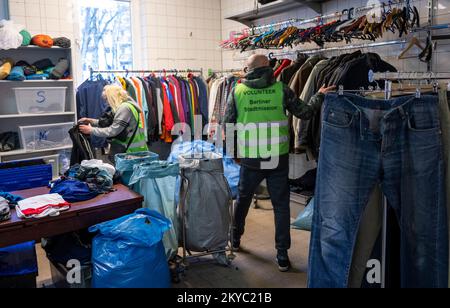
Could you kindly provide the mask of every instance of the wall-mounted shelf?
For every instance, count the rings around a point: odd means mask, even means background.
[[[43,117],[62,116],[74,116],[75,114],[75,112],[63,112],[61,113],[54,113],[34,114],[8,114],[0,115],[0,119],[5,119],[24,118]]]
[[[36,80],[14,81],[0,80],[0,133],[11,132],[19,133],[19,138],[21,139],[19,126],[44,126],[57,123],[77,123],[76,110],[75,83],[73,78],[59,80]],[[65,88],[65,102],[64,109],[59,109],[64,112],[52,112],[33,114],[20,114],[16,102],[16,95],[15,88]],[[50,59],[55,65],[62,58],[66,58],[72,63],[72,49],[55,47],[53,48],[42,48],[34,46],[5,50],[0,50],[0,58],[11,58],[15,61],[23,60],[29,63],[34,63],[43,59]],[[28,151],[22,148],[7,152],[0,152],[0,162],[26,159],[37,158],[47,155],[57,155],[62,150],[68,150],[73,147],[66,146],[65,147]],[[71,72],[70,76],[73,76],[73,72]]]
[[[308,7],[314,10],[318,14],[322,14],[322,7],[321,3],[325,2],[325,0],[279,0],[262,6],[257,10],[250,10],[231,16],[225,18],[227,19],[239,22],[244,24],[249,27],[253,25],[256,20],[263,18],[272,16],[290,11],[296,9],[303,7]]]
[[[72,83],[75,81],[71,79],[64,79],[62,80],[34,80],[16,81],[4,80],[0,80],[0,83],[13,83],[17,84],[26,83],[53,83],[51,84],[58,83]]]
[[[28,46],[22,46],[17,49],[20,50],[30,50],[28,49],[37,50],[47,51],[50,50],[58,50],[67,51],[71,49],[69,48],[64,48],[58,47],[44,48],[38,46],[30,45]]]
[[[39,150],[31,151],[27,151],[23,149],[16,150],[7,152],[0,152],[0,157],[13,156],[17,156],[27,154],[35,154],[50,152],[60,151],[65,150],[72,149],[72,146],[65,146],[67,147],[63,147],[48,149]]]

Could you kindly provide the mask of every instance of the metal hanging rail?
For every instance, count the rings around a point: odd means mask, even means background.
[[[372,77],[374,81],[375,80],[438,80],[436,79],[445,80],[450,80],[450,72],[387,72],[385,73],[374,73]]]
[[[132,73],[130,74],[136,73],[134,74],[143,73],[148,73],[163,74],[167,73],[171,74],[184,73],[196,73],[203,74],[203,69],[197,70],[178,70],[174,69],[164,70],[129,70],[123,69],[125,70],[96,70],[90,69],[90,73],[91,77],[95,74],[103,74],[101,73],[110,74],[127,74]]]
[[[392,40],[394,41],[389,41],[369,43],[352,45],[340,46],[317,49],[297,50],[293,50],[284,52],[276,53],[271,53],[272,56],[276,57],[280,57],[292,55],[297,55],[298,53],[307,54],[315,54],[333,51],[351,50],[369,48],[382,47],[386,46],[404,44],[408,42],[405,40]],[[240,61],[248,59],[242,57],[238,59],[233,59],[236,61]]]
[[[244,70],[242,69],[228,69],[224,70],[212,70],[211,73],[217,73],[215,74],[226,73],[237,73],[244,72]]]

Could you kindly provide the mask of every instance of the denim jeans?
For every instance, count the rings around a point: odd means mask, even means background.
[[[439,93],[440,107],[440,117],[442,130],[443,134],[444,156],[444,163],[446,171],[445,188],[446,186],[446,199],[448,220],[450,224],[450,108],[448,103],[447,92],[447,87],[443,84]],[[449,282],[449,288],[450,286],[450,280]]]
[[[363,213],[374,187],[379,184],[389,203],[395,210],[401,230],[401,287],[448,287],[448,245],[447,218],[445,201],[442,135],[440,126],[437,97],[424,95],[420,99],[410,96],[387,100],[371,100],[348,94],[341,96],[334,94],[327,96],[323,112],[323,128],[316,189],[316,211],[314,215],[309,264],[309,287],[320,287],[343,288],[348,287],[349,275],[356,238]]]
[[[245,221],[256,190],[260,183],[266,178],[268,189],[274,209],[276,235],[275,233],[276,248],[279,252],[279,257],[286,257],[285,253],[289,250],[291,245],[290,228],[290,201],[289,178],[289,168],[278,169],[274,170],[266,170],[254,169],[242,166],[239,185],[239,192],[237,200],[235,215],[235,236],[238,240],[244,234],[245,226]]]

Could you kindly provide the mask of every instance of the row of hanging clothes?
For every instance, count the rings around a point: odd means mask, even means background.
[[[228,99],[234,88],[241,78],[243,78],[245,73],[241,70],[237,70],[229,69],[231,70],[216,71],[211,73],[209,77],[206,81],[208,85],[209,92],[209,107],[208,122],[210,125],[215,124],[222,123],[224,118]]]
[[[173,129],[176,124],[188,124],[194,132],[196,117],[200,117],[205,124],[208,120],[208,88],[200,70],[196,71],[191,70],[185,71],[170,70],[164,71],[92,71],[91,78],[85,81],[77,90],[77,112],[79,118],[100,118],[108,109],[108,104],[102,97],[104,85],[117,84],[127,91],[130,97],[137,102],[143,111],[141,115],[148,142],[162,141],[166,143],[172,143],[175,138],[174,134],[184,133],[180,131],[176,133]],[[106,140],[93,137],[92,143],[95,148],[102,148],[106,146]],[[118,75],[123,72],[123,76]],[[102,74],[107,74],[105,78]]]
[[[379,72],[396,72],[397,69],[384,60],[376,53],[364,53],[360,50],[350,53],[343,53],[337,56],[328,58],[319,54],[310,56],[299,52],[294,60],[286,59],[278,59],[269,54],[270,61],[275,73],[275,78],[289,86],[299,98],[307,103],[312,97],[323,85],[328,86],[342,86],[346,89],[356,89],[374,87],[378,85],[374,82],[370,82],[368,77],[370,71]],[[321,124],[320,114],[317,114],[315,118],[309,121],[303,121],[291,115],[290,118],[291,142],[291,153],[303,153],[307,152],[310,159],[315,160],[318,158],[318,153],[320,144]]]
[[[355,40],[362,40],[375,41],[383,37],[388,33],[393,33],[401,37],[406,35],[415,28],[420,28],[420,18],[419,11],[416,6],[411,5],[409,0],[394,3],[390,1],[377,7],[373,6],[346,9],[340,12],[307,20],[292,20],[282,24],[289,24],[278,31],[271,25],[268,30],[266,26],[258,27],[245,30],[229,39],[222,42],[220,46],[224,49],[236,49],[242,52],[257,49],[282,49],[288,47],[292,48],[301,44],[310,43],[316,43],[321,49],[327,43],[333,43],[345,41],[348,44]],[[304,28],[298,27],[294,24],[302,25],[316,23],[314,26]],[[370,10],[370,12],[361,16],[355,16],[358,12]],[[326,19],[335,19],[328,22],[323,21]]]

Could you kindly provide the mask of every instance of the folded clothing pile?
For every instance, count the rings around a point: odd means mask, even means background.
[[[11,218],[10,208],[9,203],[7,200],[2,197],[0,197],[0,222],[8,220]]]
[[[10,206],[16,206],[19,201],[23,200],[23,198],[19,196],[6,192],[0,192],[0,197],[1,197],[7,200]]]
[[[63,177],[51,183],[50,184],[51,189],[50,193],[52,194],[55,193],[61,195],[66,202],[74,203],[86,201],[90,200],[98,196],[99,193],[95,186],[93,186],[79,180]]]
[[[70,69],[70,62],[62,57],[56,65],[49,59],[43,59],[31,64],[25,61],[14,62],[14,60],[7,58],[9,59],[0,59],[0,80],[20,81],[29,80],[45,80],[50,79],[57,80],[70,77],[69,67]]]
[[[116,171],[115,167],[107,163],[105,163],[101,160],[91,159],[93,160],[86,160],[82,161],[81,166],[82,167],[89,169],[92,169],[97,168],[100,170],[106,171],[109,175],[112,179],[113,178],[116,172]]]
[[[116,169],[112,165],[103,163],[101,160],[85,160],[79,165],[75,165],[69,169],[65,176],[55,181],[51,182],[49,186],[51,189],[50,193],[56,193],[62,196],[65,201],[73,203],[91,200],[101,194],[104,194],[113,191],[114,177],[116,173]]]
[[[95,190],[99,193],[108,193],[115,190],[113,189],[116,170],[112,165],[106,164],[101,161],[97,160],[91,160],[87,161],[82,161],[81,165],[76,165],[72,166],[66,174],[69,178],[76,179],[89,184],[92,190]]]
[[[63,211],[70,210],[70,203],[64,200],[62,196],[58,194],[46,194],[26,199],[19,201],[16,207],[16,211],[19,218],[41,218],[49,216],[58,216]]]

